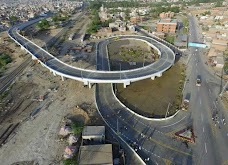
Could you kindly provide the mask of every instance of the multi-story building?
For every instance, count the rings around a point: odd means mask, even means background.
[[[177,22],[174,18],[174,20],[170,19],[161,19],[157,24],[157,32],[171,33],[175,33],[176,32]]]
[[[171,11],[167,12],[163,12],[159,14],[161,15],[159,15],[161,19],[166,18],[172,18],[174,16],[174,12],[169,12]]]
[[[139,23],[143,21],[143,17],[139,16],[133,16],[135,17],[131,17],[130,20],[131,23],[135,24]]]

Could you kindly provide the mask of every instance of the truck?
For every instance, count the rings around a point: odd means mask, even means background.
[[[181,107],[182,110],[187,111],[189,106],[189,105],[191,94],[189,93],[188,92],[182,102]]]

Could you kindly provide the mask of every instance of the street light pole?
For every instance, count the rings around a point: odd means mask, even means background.
[[[170,104],[169,102],[167,109],[165,116],[166,119],[168,112],[170,105]]]
[[[117,134],[119,134],[119,126],[118,117],[117,120]]]
[[[121,78],[121,63],[119,63],[120,65],[120,80]]]
[[[145,53],[144,55],[143,64],[143,68],[145,64],[144,65],[145,61]]]
[[[228,81],[227,81],[222,90],[220,94],[219,95],[221,98],[223,95],[224,91],[225,91],[228,84]]]

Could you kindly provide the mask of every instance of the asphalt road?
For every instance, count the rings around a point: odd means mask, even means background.
[[[219,98],[217,103],[216,99],[221,88],[221,80],[214,76],[210,71],[205,64],[205,59],[203,56],[203,50],[194,48],[190,48],[190,53],[187,71],[187,78],[190,81],[185,85],[184,95],[191,93],[189,112],[181,112],[173,119],[168,121],[160,122],[147,121],[129,112],[125,107],[121,106],[112,93],[112,86],[109,84],[101,84],[97,85],[96,96],[97,101],[100,112],[104,116],[106,121],[110,124],[129,145],[131,145],[147,164],[163,164],[170,161],[175,164],[197,164],[208,165],[223,164],[227,163],[228,143],[228,132],[227,125],[224,125],[223,119],[227,120],[227,113],[223,107],[220,105]],[[179,141],[169,137],[167,132],[174,132],[191,125],[193,125],[196,141],[193,145],[189,144],[189,148]],[[201,42],[202,40],[198,25],[197,26],[192,16],[190,19],[190,42]],[[201,75],[202,81],[200,88],[196,86],[196,81],[197,75]],[[98,69],[108,69],[108,66],[103,66]],[[215,122],[212,118],[217,115],[218,118]]]
[[[227,113],[223,107],[219,103],[216,103],[216,99],[220,90],[221,80],[214,76],[207,67],[208,67],[205,63],[205,58],[201,49],[202,48],[189,48],[191,53],[188,64],[188,75],[189,83],[187,83],[184,93],[190,93],[191,95],[190,106],[189,110],[190,114],[189,122],[193,122],[194,129],[196,137],[196,145],[193,149],[194,153],[197,157],[194,164],[205,164],[210,165],[221,164],[228,159],[227,155],[228,151],[228,130],[227,125],[222,124],[222,119],[227,119]],[[202,35],[199,27],[194,17],[190,17],[190,35],[189,42],[202,42]],[[197,75],[201,75],[202,81],[200,88],[196,86],[196,79]],[[218,116],[218,120],[213,122],[212,118],[217,112]]]
[[[139,80],[140,77],[144,78],[148,78],[152,76],[158,72],[162,71],[162,72],[168,69],[174,64],[175,56],[171,49],[168,48],[162,44],[152,39],[141,36],[123,36],[119,39],[125,39],[129,38],[134,39],[134,38],[143,39],[151,43],[160,49],[161,53],[160,59],[150,65],[144,67],[140,69],[136,69],[131,71],[123,71],[117,72],[107,71],[109,72],[97,71],[85,70],[69,66],[62,62],[58,60],[35,45],[31,42],[19,36],[16,30],[18,28],[16,27],[10,29],[8,33],[22,45],[33,54],[40,60],[44,62],[47,66],[54,70],[58,73],[63,73],[66,77],[78,80],[86,79],[91,81],[89,82],[95,82],[98,80],[103,80],[106,82],[112,82],[114,81],[118,83],[122,83],[127,80],[128,81],[134,81]],[[106,40],[99,43],[97,49],[98,57],[98,65],[102,65],[104,60],[105,59],[99,59],[103,56],[100,56],[101,50],[105,47],[108,41]],[[103,62],[100,64],[99,61]]]
[[[100,113],[108,124],[118,135],[120,137],[132,147],[140,157],[144,160],[146,164],[164,164],[170,161],[171,162],[182,165],[185,164],[192,164],[192,150],[185,145],[184,143],[169,136],[159,130],[159,127],[172,123],[170,122],[160,122],[148,121],[141,118],[133,114],[118,102],[113,93],[111,84],[96,84],[96,102]],[[104,50],[99,50],[103,53],[99,53],[99,62],[97,66],[97,70],[109,70],[109,64],[107,54]],[[177,122],[186,114],[180,114],[179,117],[171,122]],[[166,127],[168,131],[172,125]]]

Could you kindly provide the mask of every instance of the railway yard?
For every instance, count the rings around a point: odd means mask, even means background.
[[[31,56],[28,55],[12,42],[8,41],[10,49],[14,50],[14,54],[10,54],[13,60],[13,62],[7,66],[5,73],[0,79],[0,88],[1,92],[0,103],[0,156],[1,164],[12,164],[18,162],[23,162],[45,164],[55,163],[59,164],[62,160],[62,155],[67,142],[59,140],[58,133],[65,115],[80,115],[84,118],[88,118],[89,123],[91,122],[102,123],[95,109],[93,94],[93,90],[83,87],[82,83],[71,80],[62,81],[60,77],[56,77],[53,75],[39,64],[31,60]],[[45,37],[37,38],[33,37],[33,41],[40,45],[49,41],[41,40]],[[3,37],[1,41],[6,43],[8,39],[6,33],[1,33]],[[74,109],[78,105],[84,109],[84,114]],[[54,33],[49,35],[57,35]]]

